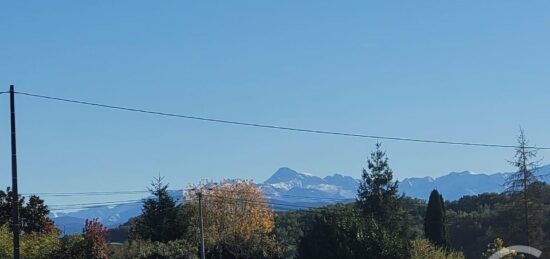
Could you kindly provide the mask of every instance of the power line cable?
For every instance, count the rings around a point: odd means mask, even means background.
[[[42,197],[68,197],[91,196],[97,196],[120,195],[133,195],[146,193],[150,193],[150,191],[115,191],[93,192],[54,192],[32,193],[22,193],[21,195],[25,196],[29,196],[34,195]],[[297,195],[282,194],[276,195],[272,195],[264,193],[265,197],[271,200],[276,200],[280,199],[284,197],[292,198],[296,198],[299,200],[312,200],[322,202],[331,201],[342,202],[351,201],[355,198],[342,198],[320,197]],[[174,190],[177,191],[184,191],[182,190]]]
[[[284,204],[277,207],[272,207],[273,212],[285,212],[283,213],[292,212],[298,212],[303,213],[324,215],[331,214],[340,214],[345,212],[343,208],[335,208],[333,207],[329,208],[324,206],[322,207],[298,206],[299,205],[285,206],[290,204]],[[88,206],[80,206],[57,208],[53,208],[49,210],[52,212],[57,211],[80,210],[109,206],[111,205],[92,205]],[[262,203],[255,203],[246,200],[240,201],[249,204],[249,206],[260,208],[264,208]],[[132,206],[137,203],[120,203],[122,204],[117,204],[117,206]],[[266,205],[270,205],[267,202]],[[220,200],[217,201],[220,202]]]
[[[341,202],[348,201],[353,201],[355,200],[355,196],[354,198],[339,198],[321,197],[306,196],[300,195],[295,195],[281,194],[280,196],[284,197],[297,198],[308,199],[319,200],[338,201],[343,201]],[[272,199],[275,198],[279,198],[276,196],[271,196],[267,195],[265,196]]]
[[[65,211],[63,210],[86,209],[103,207],[112,206],[123,206],[132,205],[143,204],[144,200],[140,200],[117,201],[111,202],[98,202],[94,203],[60,204],[48,205],[51,211]],[[262,204],[267,205],[271,207],[277,211],[285,210],[283,207],[288,207],[300,209],[318,209],[324,206],[337,204],[340,202],[330,203],[328,204],[326,203],[315,205],[308,206],[304,205],[291,204],[268,201],[269,202],[256,201],[239,199],[235,198],[230,198],[218,196],[217,198],[218,202],[222,199],[226,199],[248,203],[257,203],[256,205]],[[214,198],[211,194],[210,197]],[[317,201],[320,202],[326,202],[324,201]],[[290,211],[291,209],[285,209]]]
[[[50,197],[81,196],[109,195],[138,194],[147,193],[151,192],[147,190],[129,190],[127,191],[102,191],[80,192],[49,192],[27,193],[23,193],[20,195],[27,196],[34,195],[46,197]],[[263,193],[266,197],[271,199],[275,199],[283,197],[298,198],[319,200],[342,201],[347,201],[354,200],[354,198],[342,198],[320,197],[300,195],[280,194],[276,195]],[[170,190],[177,192],[185,191],[189,191],[193,189],[184,189],[180,190]],[[216,189],[228,192],[229,190]]]
[[[141,204],[145,201],[142,199],[140,200],[135,200],[113,201],[104,202],[82,203],[59,204],[49,205],[50,211],[58,211],[65,210],[82,209],[95,208],[109,206],[132,205]],[[248,203],[253,203],[257,205],[268,205],[273,207],[277,207],[276,210],[285,209],[280,206],[289,207],[301,209],[316,209],[323,208],[320,206],[309,206],[292,204],[280,203],[268,201],[248,200],[240,198],[225,197],[213,195],[206,195],[204,196],[215,198],[219,201],[228,202],[223,199]]]
[[[263,195],[267,198],[273,200],[279,199],[282,197],[296,198],[305,199],[311,199],[321,201],[325,200],[341,202],[347,202],[355,200],[355,197],[351,198],[342,198],[320,197],[310,196],[298,195],[282,194],[276,195],[268,194],[262,191]],[[214,190],[229,193],[238,193],[242,191],[240,190],[230,190],[221,188],[217,188],[221,186],[213,186],[211,187],[203,187],[202,190],[207,191]],[[185,192],[201,190],[200,186],[199,188],[189,188],[182,190]]]
[[[34,193],[24,193],[21,195],[25,196],[29,196],[34,195],[44,197],[63,197],[84,196],[94,196],[115,195],[131,195],[136,194],[149,193],[149,191],[113,191],[111,192],[62,192],[56,193],[56,192]]]
[[[179,118],[210,122],[235,125],[270,129],[309,133],[328,135],[373,139],[380,140],[387,140],[411,142],[435,144],[457,145],[496,148],[519,148],[514,145],[493,144],[469,142],[449,141],[411,138],[383,136],[362,134],[342,132],[323,130],[291,127],[268,124],[252,123],[246,122],[220,119],[188,115],[155,111],[121,106],[110,105],[64,98],[48,96],[24,92],[14,92],[17,94],[32,97],[69,103],[85,105],[110,109],[148,114],[162,116]],[[550,147],[541,147],[529,146],[528,149],[546,150],[550,149]]]
[[[312,206],[308,206],[291,204],[279,203],[267,201],[255,200],[251,200],[239,198],[228,197],[220,196],[209,194],[202,194],[206,197],[211,197],[216,198],[223,201],[224,200],[230,200],[244,202],[248,203],[252,203],[268,205],[272,205],[283,206],[300,208],[311,209],[319,208],[320,207]]]
[[[80,206],[71,206],[56,208],[52,208],[48,210],[52,211],[58,211],[77,210],[81,210],[85,209],[98,208],[108,206],[127,206],[139,204],[140,203],[119,203],[121,204],[116,204],[98,205]]]
[[[48,205],[52,207],[69,206],[77,206],[96,205],[114,205],[118,204],[135,203],[133,204],[138,203],[144,202],[141,200],[126,200],[122,201],[114,201],[100,202],[86,203],[68,204],[60,204]]]
[[[216,202],[230,203],[231,202],[242,202],[254,207],[265,208],[266,205],[276,212],[290,212],[311,213],[315,213],[323,215],[332,214],[345,213],[350,212],[345,208],[340,208],[332,206],[339,203],[332,204],[328,204],[321,206],[310,206],[291,204],[271,202],[272,201],[252,200],[239,198],[219,196],[210,194],[205,194],[205,197],[210,197]],[[49,210],[51,211],[57,211],[78,210],[110,206],[132,206],[143,203],[143,200],[129,200],[127,201],[106,202],[74,204],[54,205],[49,205],[56,207]],[[508,208],[508,207],[513,208],[513,205],[509,204],[501,204],[497,207]],[[548,211],[548,209],[542,208],[532,209],[534,211]],[[358,212],[355,208],[350,210]],[[335,211],[337,209],[340,211]]]

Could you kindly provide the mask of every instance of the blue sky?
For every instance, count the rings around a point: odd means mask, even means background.
[[[550,72],[550,1],[352,1],[348,2],[316,1],[194,1],[35,1],[4,3],[0,11],[0,88],[7,89],[11,83],[20,91],[177,113],[251,122],[379,135],[460,141],[514,144],[519,127],[523,127],[532,144],[550,147],[549,122]],[[252,178],[261,183],[282,165],[321,176],[338,172],[358,178],[375,140],[368,140],[266,130],[158,117],[65,104],[17,96],[17,112],[20,188],[22,192],[56,192],[133,190],[142,189],[160,172],[175,189],[202,179]],[[437,176],[453,171],[495,172],[513,170],[505,161],[513,156],[513,150],[420,144],[386,141],[383,145],[398,178],[417,176]],[[4,114],[0,129],[0,182],[4,187],[10,183],[8,99],[4,94],[0,99],[0,114]]]

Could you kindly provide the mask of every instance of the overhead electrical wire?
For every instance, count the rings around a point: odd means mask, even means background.
[[[145,199],[135,200],[113,201],[102,202],[84,203],[78,203],[60,204],[48,205],[51,211],[69,210],[80,209],[84,209],[102,207],[108,206],[131,205],[142,204]],[[303,209],[315,209],[320,207],[318,206],[307,206],[303,205],[289,204],[278,202],[273,202],[268,197],[267,201],[249,200],[242,199],[238,198],[217,196],[218,195],[205,194],[205,197],[209,197],[214,198],[218,200],[222,200],[224,199],[228,200],[239,201],[249,203],[269,205],[273,207],[277,207],[277,211],[281,207],[289,207]],[[319,202],[327,202],[324,200],[316,200]],[[309,197],[307,198],[315,199],[315,197]],[[333,200],[339,200],[338,198]]]
[[[411,142],[435,144],[456,145],[495,148],[518,148],[518,146],[512,145],[496,144],[472,142],[437,140],[386,136],[363,134],[304,128],[300,128],[276,125],[272,124],[264,124],[247,122],[221,119],[182,114],[155,111],[115,105],[111,105],[79,100],[56,97],[17,91],[16,94],[26,96],[63,102],[84,105],[124,111],[148,114],[153,115],[186,119],[216,123],[235,125],[268,129],[280,130],[297,132],[318,134],[349,137],[375,139],[378,140],[386,140]],[[546,150],[550,149],[550,147],[543,147],[529,146],[528,149]]]
[[[135,203],[140,203],[143,201],[141,200],[126,200],[122,201],[114,201],[100,202],[86,203],[68,204],[60,204],[48,205],[52,207],[67,206],[77,206],[96,205],[109,205],[114,204],[114,205],[118,204]]]
[[[99,205],[103,205],[106,206],[111,205],[115,205],[131,203],[133,204],[138,203],[142,203],[142,202],[147,199],[138,199],[134,200],[114,201],[97,202],[89,203],[79,203],[75,204],[71,203],[67,204],[58,204],[48,205],[48,207],[55,207],[76,206]],[[206,196],[227,199],[235,200],[236,198],[211,195],[204,195]],[[313,199],[317,199],[318,202],[326,202],[325,199],[320,198],[318,199],[315,197],[309,197],[307,198]],[[273,202],[268,202],[269,204],[280,205],[286,205],[288,204]],[[334,201],[350,201],[350,199],[342,200],[344,199],[331,199]],[[266,196],[270,201],[272,197],[268,196]],[[179,199],[175,200],[179,202]],[[300,206],[303,207],[305,206]]]
[[[242,126],[281,130],[308,133],[328,135],[385,140],[412,142],[434,144],[456,145],[482,147],[497,148],[517,148],[519,146],[498,144],[452,141],[424,139],[371,135],[323,130],[291,127],[267,124],[254,123],[188,115],[155,111],[121,106],[110,105],[92,102],[56,97],[42,95],[24,92],[15,92],[16,94],[26,96],[69,103],[91,106],[109,109],[140,113],[161,116],[187,119],[201,121]],[[91,192],[69,193],[36,193],[36,195],[65,197],[63,196],[84,196],[107,195],[138,194],[148,192],[146,191],[123,191],[119,192]],[[111,202],[110,203],[53,205],[54,206],[65,206],[64,209],[51,209],[54,210],[66,210],[70,208],[76,209],[116,205],[130,205],[140,201],[124,203]],[[291,206],[309,209],[319,208],[317,207],[302,206],[296,205],[270,202],[265,204],[281,206]],[[349,199],[340,199],[319,197],[293,196],[308,199],[317,199],[349,201]],[[527,149],[549,150],[550,147],[544,147],[528,146]],[[10,92],[0,92],[1,95]],[[280,195],[283,196],[292,197],[292,195]],[[277,197],[268,197],[272,199]],[[244,201],[248,203],[253,201]]]
[[[115,195],[131,195],[138,194],[149,193],[149,191],[110,191],[106,192],[61,192],[57,193],[55,192],[33,193],[24,193],[21,195],[28,196],[33,195],[45,197],[63,197],[84,196],[94,196]]]
[[[119,195],[134,195],[146,193],[150,193],[150,191],[142,191],[137,190],[133,191],[108,191],[86,192],[54,192],[32,193],[22,193],[21,195],[25,196],[29,196],[34,195],[44,197],[67,197],[90,196],[96,196]],[[292,195],[286,194],[274,195],[264,194],[266,198],[271,199],[278,199],[284,197],[302,199],[309,200],[311,199],[321,201],[342,201],[342,202],[354,200],[354,198],[341,198],[319,197],[299,195]],[[185,191],[183,190],[173,190],[176,191]],[[190,190],[189,188],[185,190]]]
[[[224,199],[245,202],[257,203],[269,205],[274,205],[295,207],[312,209],[315,208],[320,208],[317,206],[308,206],[284,203],[280,203],[283,201],[278,201],[273,198],[280,198],[278,197],[265,195],[267,201],[255,200],[248,200],[240,198],[231,197],[223,196],[212,194],[204,194],[205,197],[210,197],[215,198],[219,201]],[[144,202],[147,198],[142,199],[129,200],[117,201],[109,201],[88,203],[66,204],[60,204],[48,205],[48,207],[73,207],[78,208],[82,207],[86,208],[88,206],[93,205],[93,207],[102,206],[120,205],[131,204],[139,204]],[[324,202],[323,206],[326,205],[336,204],[349,203],[354,201],[354,199],[344,199],[323,197],[319,197],[296,195],[281,195],[279,196],[293,197],[306,198],[311,201]],[[514,205],[500,204],[499,207],[514,207]],[[74,193],[49,193],[52,194],[76,194]],[[337,202],[326,204],[327,199],[328,200]],[[93,193],[108,193],[106,192],[90,192]],[[227,191],[232,193],[237,191]],[[180,201],[179,197],[176,201]],[[111,192],[114,193],[120,193],[118,192]],[[272,201],[275,200],[276,202]]]
[[[312,206],[283,203],[270,201],[269,199],[264,201],[222,196],[210,194],[204,194],[205,202],[208,202],[209,198],[214,202],[222,202],[226,203],[235,202],[241,202],[253,207],[266,208],[263,206],[268,206],[273,210],[277,212],[289,212],[298,211],[308,213],[317,213],[322,215],[344,213],[344,208],[338,208],[339,210],[335,212],[335,207],[325,207],[329,205],[342,204],[348,204],[346,203],[341,203],[325,204],[321,206],[310,205]],[[111,206],[126,206],[143,204],[145,200],[132,200],[108,202],[86,203],[72,204],[54,205],[50,205],[50,211],[61,211],[78,210],[102,207]],[[509,204],[501,204],[496,207],[505,208],[514,208],[517,207]],[[539,211],[547,211],[541,208],[542,209],[532,209]],[[349,208],[353,211],[358,211],[354,208]]]
[[[205,197],[209,197],[216,198],[223,201],[226,200],[241,201],[239,202],[251,203],[269,205],[285,206],[290,207],[302,208],[311,209],[317,208],[319,207],[313,206],[307,206],[291,204],[282,203],[265,201],[257,200],[251,200],[239,198],[226,197],[213,195],[209,194],[204,194]]]
[[[270,206],[274,212],[295,212],[319,214],[326,215],[327,213],[334,214],[339,214],[345,212],[342,210],[335,210],[335,208],[319,207],[304,206],[285,204],[274,206]],[[89,209],[94,208],[103,207],[106,205],[92,205],[88,206],[57,208],[53,208],[49,210],[52,212],[59,212],[75,210]],[[252,207],[261,208],[265,208],[264,205],[274,205],[269,203],[256,203],[245,200],[240,201],[245,203]],[[132,206],[137,203],[123,203],[116,206]]]
[[[51,211],[61,211],[76,210],[80,210],[87,209],[104,207],[109,206],[126,206],[139,204],[141,202],[130,202],[130,203],[110,204],[100,204],[96,205],[80,206],[72,206],[58,207],[48,209]]]

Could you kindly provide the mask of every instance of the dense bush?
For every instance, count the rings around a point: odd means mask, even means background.
[[[411,242],[410,251],[410,258],[413,259],[428,259],[426,258],[433,259],[464,259],[462,253],[447,250],[435,246],[425,239],[419,239]]]
[[[80,235],[74,235],[66,236],[61,239],[61,243],[59,248],[56,252],[54,258],[58,259],[67,258],[72,258],[77,259],[82,258],[86,258],[86,244],[84,236],[79,234]]]
[[[59,244],[58,233],[55,231],[47,233],[39,233],[35,232],[31,233],[22,233],[20,239],[20,249],[21,257],[24,258],[42,259],[52,258],[54,253],[58,250]],[[10,258],[13,253],[13,243],[12,234],[7,225],[0,226],[0,258]]]
[[[112,250],[111,259],[123,259],[127,258],[148,259],[187,259],[198,258],[198,251],[197,247],[184,240],[176,240],[174,241],[169,241],[165,243],[160,242],[142,241],[134,241],[112,245]]]
[[[103,225],[96,220],[86,220],[85,226],[83,234],[77,235],[66,236],[61,239],[61,245],[55,252],[53,258],[62,259],[62,258],[81,259],[86,259],[90,258],[97,259],[105,259],[109,258],[109,247],[107,241],[107,230]]]

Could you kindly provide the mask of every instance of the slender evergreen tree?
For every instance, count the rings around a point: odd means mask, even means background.
[[[530,147],[527,139],[525,135],[524,130],[520,128],[520,133],[517,140],[518,144],[516,148],[516,153],[513,161],[509,161],[510,164],[517,168],[517,171],[509,176],[506,180],[505,184],[507,193],[515,197],[516,207],[523,209],[524,233],[525,232],[524,242],[528,245],[530,245],[532,240],[531,239],[530,228],[532,227],[530,223],[530,214],[532,214],[529,205],[533,197],[531,197],[531,186],[539,181],[535,173],[535,171],[540,161],[536,159],[537,149]],[[522,195],[520,199],[518,195]]]
[[[425,218],[424,225],[424,229],[425,237],[429,240],[435,245],[446,248],[449,247],[450,243],[448,237],[446,223],[446,217],[444,203],[443,199],[441,195],[437,190],[433,190],[430,195]]]

